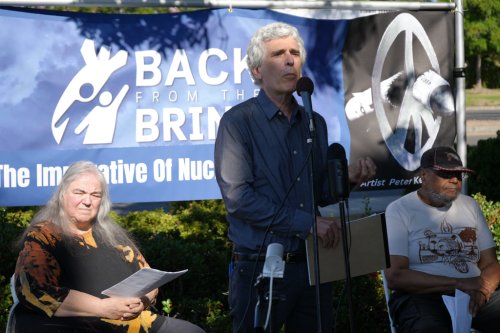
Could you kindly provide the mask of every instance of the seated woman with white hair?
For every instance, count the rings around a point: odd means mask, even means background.
[[[150,305],[155,302],[158,290],[156,289],[140,297],[106,297],[101,292],[139,270],[149,265],[125,230],[113,221],[109,215],[111,208],[108,186],[103,175],[91,161],[79,161],[69,167],[49,202],[35,216],[22,236],[20,243],[20,251],[15,271],[15,289],[20,302],[15,310],[16,322],[16,332],[107,332],[150,333],[162,332],[203,333],[202,329],[190,322],[161,315],[149,310]]]

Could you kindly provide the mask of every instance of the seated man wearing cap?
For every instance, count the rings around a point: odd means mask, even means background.
[[[470,295],[469,310],[473,317],[472,327],[484,333],[493,332],[500,332],[500,293],[496,290],[500,280],[500,266],[496,257],[494,240],[479,206],[474,199],[461,193],[462,175],[473,171],[463,167],[462,161],[452,147],[435,147],[425,152],[421,159],[421,187],[416,191],[410,193],[389,204],[386,210],[386,217],[391,267],[385,270],[388,286],[394,291],[389,301],[390,314],[398,332],[452,332],[451,318],[442,299],[442,295],[454,295],[456,288]]]

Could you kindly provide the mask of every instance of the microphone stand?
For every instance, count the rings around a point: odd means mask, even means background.
[[[255,333],[264,333],[264,325],[263,321],[264,317],[263,311],[261,305],[264,303],[265,299],[265,295],[264,290],[262,286],[262,282],[263,278],[262,274],[258,276],[258,277],[255,284],[253,285],[256,287],[257,293],[257,302],[255,306],[254,319],[254,323]]]
[[[266,292],[265,288],[264,281],[269,281],[269,278],[265,277],[261,273],[258,277],[254,285],[257,291],[257,302],[255,306],[254,319],[254,333],[265,333],[265,325],[266,315],[265,311],[264,306],[267,302],[268,306],[274,301],[286,301],[286,295],[279,294],[275,291],[270,292]],[[269,333],[273,332],[273,323],[271,319],[268,324],[269,325],[268,330]]]
[[[345,274],[345,279],[346,297],[348,308],[349,320],[351,332],[356,332],[354,319],[353,316],[352,286],[352,282],[350,269],[349,248],[347,233],[347,229],[348,227],[345,213],[345,209],[347,202],[347,198],[341,198],[339,202],[339,208],[341,220],[341,229],[343,249],[344,258]]]
[[[310,178],[311,183],[310,190],[311,188],[312,208],[312,222],[314,257],[315,281],[315,288],[317,319],[317,332],[320,333],[322,332],[321,308],[320,295],[320,278],[318,234],[317,228],[316,209],[316,202],[314,190],[314,141],[315,131],[313,118],[312,113],[310,115],[306,110],[305,114],[308,116],[310,137],[308,141],[311,145],[311,155],[309,160]]]

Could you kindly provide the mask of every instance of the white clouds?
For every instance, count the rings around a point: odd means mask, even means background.
[[[4,92],[0,96],[0,105],[13,107],[25,99],[29,99],[36,95],[40,82],[52,82],[56,84],[67,82],[62,76],[66,72],[68,76],[73,75],[67,70],[78,65],[81,60],[76,57],[80,53],[74,52],[74,48],[80,48],[82,38],[79,34],[75,24],[70,24],[59,20],[43,21],[17,17],[3,17],[0,21],[0,40],[3,46],[0,52],[0,91]]]

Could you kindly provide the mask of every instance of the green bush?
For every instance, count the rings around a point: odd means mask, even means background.
[[[20,208],[6,208],[0,207],[0,330],[5,331],[8,315],[12,302],[10,287],[10,278],[14,271],[17,255],[17,251],[15,247],[15,243],[22,232],[29,223],[33,215],[34,210],[29,208],[24,209]]]
[[[496,202],[488,200],[485,196],[480,193],[477,193],[472,195],[472,196],[479,204],[487,222],[490,227],[500,225],[500,202]]]
[[[468,190],[480,205],[486,219],[495,238],[497,246],[497,257],[500,261],[500,180],[497,173],[500,168],[500,131],[497,131],[497,137],[478,141],[477,146],[468,146],[467,165],[476,172],[468,178]]]
[[[391,332],[387,311],[384,291],[380,272],[352,278],[352,291],[353,319],[356,332],[369,332],[376,333]],[[334,283],[334,300],[335,332],[350,332],[349,315],[348,310],[346,293],[344,281],[338,281]]]
[[[494,238],[496,242],[497,257],[500,262],[500,202],[496,202],[490,201],[485,196],[480,193],[477,193],[472,196],[479,204],[487,222],[493,234]]]
[[[227,311],[226,298],[224,294],[227,290],[227,269],[231,250],[228,243],[226,233],[227,228],[223,203],[219,200],[203,201],[185,202],[172,205],[170,213],[166,213],[161,210],[138,212],[134,212],[122,217],[116,216],[117,221],[130,232],[139,244],[144,255],[151,266],[160,270],[175,271],[188,268],[188,273],[162,287],[158,298],[159,304],[168,303],[168,315],[177,316],[199,324],[210,332],[225,332],[220,330],[221,326],[229,327],[228,318],[219,314]]]
[[[231,322],[227,303],[228,269],[231,247],[227,239],[227,225],[224,206],[221,200],[200,201],[172,203],[167,214],[162,210],[135,212],[122,216],[114,214],[115,219],[132,234],[140,246],[141,250],[151,266],[158,269],[172,271],[188,269],[188,273],[161,287],[158,299],[157,308],[170,316],[174,316],[197,323],[210,333],[231,333]],[[35,209],[31,208],[0,208],[0,330],[4,331],[9,309],[12,302],[10,295],[9,281],[14,269],[17,252],[12,246],[29,222]],[[378,333],[390,332],[383,288],[379,273],[352,278],[352,291],[355,323],[357,331]],[[334,282],[334,315],[336,319],[336,332],[350,332],[344,285],[344,281]],[[500,204],[489,201],[481,193],[474,196],[481,206],[496,238],[498,244],[500,237],[500,230],[498,220],[498,208]]]
[[[500,201],[500,179],[497,174],[500,169],[500,131],[497,131],[497,137],[478,141],[477,146],[468,146],[467,165],[476,172],[468,178],[468,193],[477,193],[479,192],[486,196],[489,200]]]
[[[5,331],[8,316],[10,308],[12,304],[12,300],[10,291],[9,282],[10,278],[8,279],[4,276],[0,274],[0,330]]]
[[[15,247],[15,243],[32,218],[34,210],[30,209],[26,210],[13,208],[0,208],[0,275],[6,277],[8,281],[14,271],[17,255],[17,251]]]

